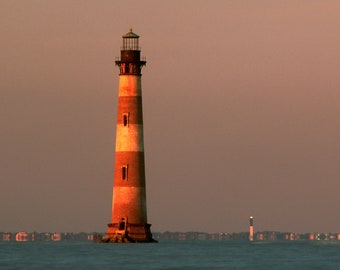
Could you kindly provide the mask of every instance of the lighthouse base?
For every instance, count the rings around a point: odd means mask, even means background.
[[[150,231],[151,224],[136,224],[126,223],[124,227],[119,223],[109,223],[108,226],[108,231],[105,236],[102,240],[103,243],[157,243],[157,241],[152,238],[151,229]]]

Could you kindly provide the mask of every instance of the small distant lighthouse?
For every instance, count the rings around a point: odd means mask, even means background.
[[[141,59],[139,44],[139,36],[131,30],[123,36],[120,59],[114,62],[120,68],[119,81],[118,108],[116,127],[116,138],[112,211],[112,219],[105,237],[103,241],[110,242],[156,242],[152,237],[150,227],[152,225],[147,223],[146,191],[143,128],[142,94],[141,79],[141,69],[147,62]]]
[[[254,220],[253,216],[250,216],[249,220],[250,224],[249,229],[249,240],[252,241],[254,240],[254,235],[253,220]]]

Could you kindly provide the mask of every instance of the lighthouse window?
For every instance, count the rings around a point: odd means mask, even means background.
[[[124,126],[128,126],[129,116],[129,114],[128,113],[124,113],[123,116],[123,124]]]
[[[122,180],[127,180],[128,168],[128,167],[129,166],[125,165],[123,166],[122,167]]]

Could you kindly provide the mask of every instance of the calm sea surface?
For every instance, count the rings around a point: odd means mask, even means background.
[[[321,241],[263,242],[223,241],[162,241],[157,244],[97,244],[90,242],[72,242],[63,241],[59,242],[27,242],[23,243],[9,242],[0,242],[0,270],[15,269],[97,269],[103,270],[110,269],[239,269],[335,269],[340,270],[340,241]]]

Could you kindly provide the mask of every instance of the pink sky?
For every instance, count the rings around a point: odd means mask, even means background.
[[[117,111],[118,68],[114,66],[115,57],[120,55],[121,37],[131,27],[139,35],[143,54],[148,60],[142,76],[143,90],[148,216],[153,231],[182,231],[237,232],[247,230],[249,215],[254,216],[256,230],[340,232],[339,204],[340,146],[340,2],[336,0],[298,0],[272,1],[266,0],[196,1],[113,1],[109,0],[91,1],[59,1],[0,1],[0,57],[1,61],[0,84],[0,210],[1,216],[0,231],[106,231],[106,224],[110,222],[116,109]]]

